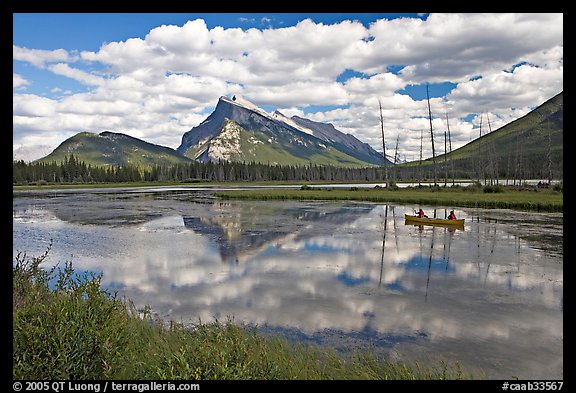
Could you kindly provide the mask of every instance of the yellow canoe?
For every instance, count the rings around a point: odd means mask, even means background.
[[[460,226],[464,226],[465,219],[460,219],[452,220],[437,218],[421,218],[417,216],[405,214],[405,218],[406,222],[415,224],[434,225],[441,225]]]

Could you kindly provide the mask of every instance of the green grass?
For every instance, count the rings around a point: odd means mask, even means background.
[[[259,333],[257,328],[239,325],[230,319],[224,322],[196,323],[190,327],[154,320],[150,311],[138,312],[130,301],[121,300],[101,288],[101,275],[77,274],[68,261],[63,268],[44,270],[39,266],[48,254],[48,249],[42,256],[29,258],[24,254],[18,254],[13,264],[13,378],[20,380],[59,380],[70,379],[85,380],[128,379],[132,380],[201,379],[234,379],[395,379],[471,379],[472,375],[464,372],[458,363],[450,364],[440,359],[432,364],[392,361],[367,352],[357,352],[345,357],[333,350],[307,345],[296,345],[279,336],[270,336]]]
[[[304,187],[300,189],[273,189],[251,190],[237,190],[221,192],[216,192],[215,196],[225,199],[287,200],[350,200],[380,202],[395,202],[409,204],[418,204],[466,207],[495,208],[557,212],[563,212],[563,193],[550,190],[528,191],[502,187],[499,192],[483,192],[489,188],[475,187],[447,187],[401,188],[393,190],[352,187],[348,189],[328,188],[310,188]]]

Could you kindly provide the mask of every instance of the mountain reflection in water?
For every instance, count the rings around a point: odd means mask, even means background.
[[[13,198],[13,250],[31,254],[53,239],[50,264],[72,259],[76,268],[103,272],[103,285],[131,298],[140,306],[148,305],[163,318],[192,323],[233,317],[234,321],[257,325],[264,331],[276,331],[298,340],[326,344],[342,349],[370,348],[408,357],[441,357],[483,372],[491,378],[563,379],[563,252],[546,252],[552,241],[541,247],[536,235],[556,241],[562,237],[562,215],[538,215],[547,225],[529,224],[528,213],[506,213],[506,222],[477,219],[498,214],[498,210],[462,209],[459,215],[467,219],[465,231],[442,227],[404,225],[404,214],[420,206],[338,202],[270,202],[224,201],[195,197],[185,193],[156,195],[152,193],[117,197],[89,192],[79,195],[63,195],[58,198],[35,196]],[[531,240],[521,238],[528,230]]]
[[[282,216],[282,225],[272,223],[268,221],[252,209],[237,211],[231,214],[230,209],[232,205],[228,202],[214,202],[204,216],[183,216],[184,226],[192,231],[206,236],[217,244],[222,258],[223,262],[246,262],[252,257],[263,251],[271,245],[279,246],[288,242],[320,235],[329,235],[333,230],[333,226],[340,226],[355,220],[358,214],[367,213],[372,210],[373,206],[358,207],[353,210],[340,206],[326,206],[320,211],[303,208],[289,208],[273,212]],[[321,223],[330,225],[317,225]]]

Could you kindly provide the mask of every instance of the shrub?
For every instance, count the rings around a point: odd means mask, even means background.
[[[563,181],[559,181],[561,182],[554,184],[553,189],[555,192],[559,192],[562,193],[563,191]]]
[[[18,379],[100,379],[109,378],[114,367],[120,362],[120,354],[113,348],[120,348],[128,341],[129,333],[119,321],[125,317],[125,309],[122,303],[100,289],[101,275],[81,275],[74,273],[71,262],[67,262],[63,270],[55,267],[45,272],[39,266],[48,254],[48,249],[41,257],[29,259],[25,254],[18,254],[13,271],[13,378]],[[55,282],[54,288],[49,288]]]
[[[504,188],[502,186],[498,185],[487,185],[483,187],[483,192],[486,193],[500,193],[504,192]]]
[[[397,184],[395,180],[391,180],[388,182],[387,189],[392,190],[394,191],[399,190],[399,186]]]
[[[55,267],[48,271],[38,267],[47,257],[53,243],[50,243],[46,250],[41,256],[37,257],[29,258],[26,253],[18,252],[15,261],[13,268],[13,311],[21,307],[26,304],[30,297],[34,297],[34,301],[41,301],[49,295],[48,284],[54,271]]]
[[[483,189],[483,187],[481,183],[477,181],[474,181],[474,182],[470,184],[463,188],[467,191],[476,192],[477,192]]]

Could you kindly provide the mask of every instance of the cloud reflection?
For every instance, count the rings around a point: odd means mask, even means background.
[[[484,365],[515,361],[518,371],[535,361],[532,357],[522,360],[530,342],[545,346],[540,355],[548,364],[562,357],[562,338],[563,266],[561,258],[546,255],[518,237],[510,234],[508,225],[468,221],[466,231],[451,231],[447,228],[404,225],[403,214],[413,207],[354,203],[224,202],[175,204],[172,208],[155,209],[155,200],[150,200],[133,210],[138,217],[161,216],[150,219],[130,219],[130,210],[124,210],[125,225],[107,225],[108,213],[99,216],[94,204],[84,218],[82,209],[65,209],[57,204],[14,211],[14,243],[25,247],[25,233],[32,231],[36,239],[54,236],[56,256],[61,258],[67,248],[76,249],[74,261],[79,268],[103,272],[103,284],[120,291],[141,306],[148,304],[162,317],[186,322],[205,321],[233,316],[236,321],[289,330],[294,329],[309,337],[327,330],[350,336],[359,332],[373,332],[371,337],[405,337],[393,345],[403,349],[409,337],[414,347],[437,348],[440,353],[456,357],[464,363],[473,363],[474,355],[464,355],[468,349],[499,343],[504,349],[490,355],[498,361]],[[105,217],[97,226],[89,222],[94,216]],[[534,367],[523,370],[531,377],[540,371]],[[75,217],[70,221],[59,221],[56,217]],[[32,219],[44,215],[50,219]]]

